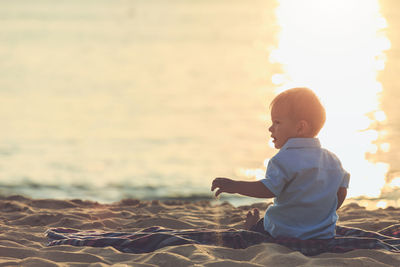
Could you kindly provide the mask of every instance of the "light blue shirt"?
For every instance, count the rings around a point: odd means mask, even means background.
[[[325,239],[334,237],[336,222],[338,218],[336,211],[338,202],[337,193],[339,187],[348,187],[350,175],[343,168],[338,158],[332,153],[325,149],[321,148],[320,141],[316,138],[290,138],[275,156],[269,161],[266,173],[266,177],[260,181],[275,195],[274,204],[267,209],[264,219],[264,228],[274,237],[292,237],[302,239],[310,239],[314,238]]]

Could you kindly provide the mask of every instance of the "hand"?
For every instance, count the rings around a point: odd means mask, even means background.
[[[215,197],[218,197],[218,195],[224,192],[229,193],[236,193],[235,190],[235,181],[231,179],[227,178],[215,178],[212,183],[211,191],[214,191],[217,187],[218,189],[215,193]]]

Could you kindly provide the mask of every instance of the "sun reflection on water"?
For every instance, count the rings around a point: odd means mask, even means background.
[[[280,29],[278,46],[270,55],[270,61],[280,66],[282,72],[272,75],[272,81],[278,88],[277,92],[293,87],[304,86],[311,88],[319,95],[327,111],[327,122],[319,137],[324,145],[338,155],[344,166],[351,174],[351,182],[348,196],[359,196],[364,195],[374,197],[378,196],[385,183],[385,176],[388,170],[388,165],[380,162],[370,163],[366,158],[366,153],[376,153],[380,147],[372,143],[378,138],[380,133],[370,126],[377,122],[384,122],[386,118],[385,113],[379,108],[379,94],[383,89],[377,78],[377,73],[383,70],[385,65],[385,56],[384,51],[390,49],[390,41],[386,38],[384,30],[387,26],[386,20],[381,16],[379,2],[375,0],[356,0],[352,1],[342,0],[329,1],[309,0],[298,1],[290,0],[280,0],[276,13],[277,19]],[[380,150],[390,150],[390,144],[381,144]]]

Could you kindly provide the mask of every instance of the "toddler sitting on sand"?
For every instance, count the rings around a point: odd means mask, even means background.
[[[270,105],[272,124],[269,129],[275,148],[280,149],[278,153],[268,162],[265,178],[259,181],[237,181],[227,178],[215,178],[212,183],[211,191],[216,190],[215,197],[222,193],[236,193],[247,196],[262,198],[274,198],[274,204],[268,207],[263,219],[260,219],[259,211],[255,209],[247,214],[244,228],[270,235],[274,238],[281,237],[289,237],[301,239],[327,239],[335,237],[335,228],[338,217],[336,211],[342,204],[346,196],[350,175],[343,168],[338,158],[331,152],[322,148],[319,141],[316,137],[325,122],[325,110],[318,98],[309,88],[294,88],[283,92],[276,97]]]

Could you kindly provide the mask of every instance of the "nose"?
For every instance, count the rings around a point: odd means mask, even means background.
[[[271,125],[268,129],[272,134],[272,131],[273,125]]]

